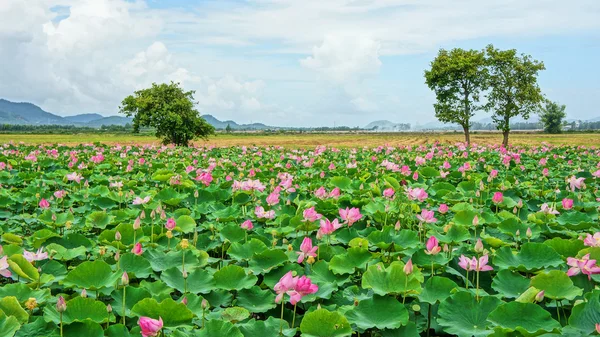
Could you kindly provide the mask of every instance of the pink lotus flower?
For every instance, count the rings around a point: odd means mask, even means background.
[[[477,260],[474,256],[471,261],[472,265],[472,266],[475,271],[490,271],[494,269],[492,267],[488,265],[488,260],[489,258],[487,254],[486,254],[482,256]]]
[[[426,248],[425,253],[428,255],[437,255],[441,250],[441,248],[437,239],[435,236],[431,236],[428,240],[426,244]]]
[[[354,223],[358,221],[362,218],[362,214],[361,214],[359,209],[357,208],[347,208],[345,209],[339,209],[339,212],[340,216],[348,226],[350,226]]]
[[[136,243],[131,251],[134,254],[140,256],[138,255],[142,255],[143,251],[142,245],[139,241],[138,243]]]
[[[240,226],[241,228],[246,230],[248,231],[252,230],[254,226],[253,225],[251,221],[251,220],[247,219],[249,220],[244,221]]]
[[[80,183],[82,178],[84,178],[81,175],[75,172],[71,173],[66,175],[68,181],[74,181],[78,183]]]
[[[266,201],[269,206],[273,206],[278,204],[280,200],[279,199],[279,193],[277,193],[273,192],[267,196]]]
[[[64,198],[67,194],[67,192],[63,190],[58,190],[60,191],[55,191],[53,195],[54,195],[55,198],[60,199]]]
[[[166,229],[172,231],[176,226],[176,224],[175,219],[171,218],[168,218],[166,223],[165,225]]]
[[[277,303],[281,302],[284,296],[288,291],[292,291],[296,286],[299,277],[293,277],[292,271],[290,271],[284,275],[274,287],[275,292],[277,293],[277,297],[275,298],[275,302]]]
[[[582,273],[589,276],[588,277],[591,281],[591,275],[600,273],[600,267],[596,265],[596,260],[589,260],[590,255],[589,253],[585,255],[580,259],[573,258],[571,257],[567,258],[567,263],[571,268],[567,272],[567,276],[573,276]]]
[[[573,191],[573,192],[577,189],[581,189],[585,187],[584,180],[586,179],[582,177],[578,178],[574,177],[576,176],[571,176],[567,181],[569,184],[571,191]]]
[[[561,201],[563,209],[568,210],[572,209],[574,203],[573,199],[570,199],[566,198]]]
[[[561,213],[556,210],[556,209],[550,206],[546,203],[545,203],[541,205],[540,210],[542,212],[546,214],[551,214],[556,215]]]
[[[338,219],[333,219],[335,220],[331,221],[327,219],[321,219],[320,222],[320,228],[317,233],[317,238],[321,239],[320,238],[325,235],[329,235],[342,226],[343,225],[339,223]]]
[[[424,201],[428,198],[428,194],[427,193],[424,189],[420,188],[409,188],[407,191],[407,196],[409,200],[419,200],[417,201],[422,202]]]
[[[40,247],[35,253],[24,250],[23,255],[26,260],[30,262],[39,261],[44,260],[48,258],[48,254],[47,252],[43,252],[43,247]]]
[[[600,232],[596,232],[593,236],[591,234],[587,234],[586,238],[584,240],[584,244],[585,246],[596,247],[600,247]]]
[[[437,222],[437,220],[434,216],[434,211],[430,211],[425,209],[423,209],[420,215],[416,215],[417,219],[418,219],[422,222],[429,223],[433,223]]]
[[[490,172],[490,177],[493,179],[497,177],[498,175],[498,170],[494,169]]]
[[[337,187],[336,187],[329,193],[329,197],[332,198],[336,199],[340,196],[341,192],[340,194],[340,189]]]
[[[438,211],[442,214],[446,214],[448,212],[449,208],[446,204],[442,204],[438,207]]]
[[[141,329],[141,333],[143,337],[156,337],[159,333],[163,326],[163,321],[161,317],[159,317],[159,321],[148,317],[143,316],[139,318],[138,324]]]
[[[10,270],[8,270],[9,266],[8,262],[7,261],[7,256],[3,256],[5,257],[0,258],[0,275],[7,278],[11,277],[12,274]]]
[[[316,252],[318,248],[318,246],[313,247],[312,241],[309,237],[305,237],[300,247],[300,251],[296,252],[299,256],[297,260],[299,264],[303,262],[305,258],[308,258],[309,256],[316,257]]]
[[[316,211],[313,206],[309,208],[303,211],[303,215],[304,219],[301,221],[308,222],[314,222],[318,220],[323,216],[317,212]]]
[[[209,186],[210,184],[213,180],[212,174],[211,173],[206,171],[202,171],[196,176],[195,180],[198,181],[202,182],[205,186]]]
[[[473,270],[472,266],[471,259],[467,258],[465,255],[461,255],[459,259],[459,261],[458,265],[463,269],[467,271],[469,271]]]
[[[275,217],[275,211],[273,210],[267,211],[266,212],[262,206],[257,206],[254,211],[257,218],[272,219]]]
[[[149,196],[147,196],[143,198],[137,197],[134,199],[132,204],[135,205],[141,205],[146,204],[150,201],[151,197]]]
[[[314,193],[314,194],[317,198],[322,199],[326,198],[328,194],[326,190],[323,186],[320,186]]]
[[[502,192],[496,192],[493,194],[492,201],[493,203],[497,205],[503,202],[503,196]]]
[[[412,259],[409,259],[405,265],[403,269],[405,275],[410,275],[413,271],[413,266]]]
[[[318,286],[312,282],[309,278],[303,275],[297,281],[295,286],[293,290],[287,293],[290,295],[290,303],[295,306],[304,296],[318,292]]]
[[[383,196],[387,198],[392,198],[394,196],[395,192],[393,188],[388,188],[383,191]]]
[[[46,199],[42,198],[39,203],[40,204],[38,204],[41,209],[48,209],[50,208],[50,204]]]

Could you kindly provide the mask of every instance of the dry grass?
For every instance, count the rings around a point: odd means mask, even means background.
[[[392,146],[429,144],[438,141],[442,143],[454,143],[464,141],[461,133],[390,133],[376,134],[372,133],[312,134],[276,134],[246,133],[244,134],[220,134],[212,137],[207,141],[196,141],[197,145],[233,146],[244,145],[248,146],[255,145],[261,146],[272,145],[279,145],[289,147],[313,147],[317,145],[325,145],[341,147],[354,147],[388,145]],[[0,143],[5,143],[11,141],[32,144],[52,144],[56,143],[73,145],[81,143],[90,143],[99,142],[113,144],[159,144],[158,140],[151,136],[145,136],[114,134],[91,134],[57,135],[7,134],[0,134]],[[544,142],[556,145],[577,145],[600,146],[600,134],[573,134],[551,135],[536,133],[513,133],[510,138],[510,143],[518,145],[538,145]],[[497,144],[501,142],[502,136],[497,133],[472,134],[472,142],[479,144]]]

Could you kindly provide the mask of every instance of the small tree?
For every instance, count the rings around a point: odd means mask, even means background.
[[[543,96],[537,82],[538,72],[545,69],[543,62],[535,60],[530,56],[524,54],[518,55],[516,49],[501,51],[488,44],[486,51],[490,74],[490,91],[487,97],[488,103],[485,108],[489,111],[493,111],[492,118],[498,130],[503,131],[503,146],[508,146],[508,142],[510,130],[510,118],[521,115],[525,120],[529,118],[530,113],[540,110]]]
[[[229,123],[228,123],[225,129],[226,133],[231,133],[232,129]]]
[[[545,105],[540,114],[540,118],[544,126],[545,132],[552,134],[558,134],[562,132],[563,120],[566,116],[565,110],[567,106],[562,105],[557,102],[553,102],[548,100]]]
[[[471,119],[477,110],[484,108],[479,105],[480,95],[487,87],[487,72],[484,52],[475,50],[465,50],[457,48],[450,51],[441,49],[435,59],[431,63],[431,69],[425,71],[426,84],[435,92],[437,101],[434,105],[436,117],[444,123],[458,123],[463,129],[466,143],[470,143],[470,136],[469,131],[471,124]]]
[[[120,111],[129,117],[133,116],[133,125],[134,133],[138,133],[141,127],[152,127],[156,130],[155,134],[158,138],[162,138],[163,144],[174,144],[178,146],[188,146],[190,141],[199,137],[206,139],[209,135],[214,133],[214,128],[201,117],[198,111],[194,109],[193,91],[184,92],[179,83],[172,82],[168,84],[159,84],[153,83],[151,88],[137,91],[123,100],[120,107]]]

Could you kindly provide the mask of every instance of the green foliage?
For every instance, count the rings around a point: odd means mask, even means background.
[[[558,103],[559,102],[546,101],[545,106],[540,113],[540,118],[544,126],[544,131],[551,134],[558,134],[562,132],[563,119],[567,116],[565,112],[566,106]]]
[[[181,146],[188,146],[189,142],[198,137],[205,138],[214,132],[214,128],[201,117],[198,111],[194,109],[193,91],[184,91],[178,83],[171,82],[170,84],[159,84],[153,83],[151,88],[140,90],[125,98],[121,104],[120,111],[130,117],[133,116],[133,124],[134,132],[138,133],[141,127],[152,127],[156,129],[156,136],[162,139],[164,144],[173,144]]]

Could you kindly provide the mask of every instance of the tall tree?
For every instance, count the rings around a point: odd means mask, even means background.
[[[133,123],[134,133],[138,133],[141,127],[154,127],[157,138],[162,138],[164,144],[174,144],[180,146],[188,146],[190,141],[198,137],[205,138],[209,135],[214,133],[214,128],[203,119],[194,107],[193,95],[194,91],[184,91],[178,83],[171,82],[170,84],[159,84],[153,83],[151,88],[137,91],[123,100],[120,107],[120,111],[128,116],[133,116]]]
[[[436,57],[431,63],[431,69],[425,71],[425,81],[429,88],[435,92],[437,101],[434,105],[436,117],[444,123],[456,123],[462,126],[465,136],[465,141],[470,144],[470,135],[471,119],[477,111],[483,108],[479,103],[481,93],[486,90],[488,73],[486,66],[485,53],[481,51],[456,48],[449,51],[441,49]]]
[[[553,134],[557,134],[562,132],[563,120],[566,116],[565,110],[566,106],[558,103],[547,100],[544,107],[540,113],[540,118],[544,126],[545,132]]]
[[[521,116],[527,120],[531,112],[539,111],[544,98],[537,82],[539,72],[545,69],[543,62],[535,60],[529,55],[522,54],[518,55],[516,49],[504,50],[499,50],[488,44],[486,49],[487,59],[489,69],[490,91],[487,98],[486,110],[492,111],[492,118],[498,130],[503,132],[503,146],[508,146],[510,127],[510,119],[517,116]]]

